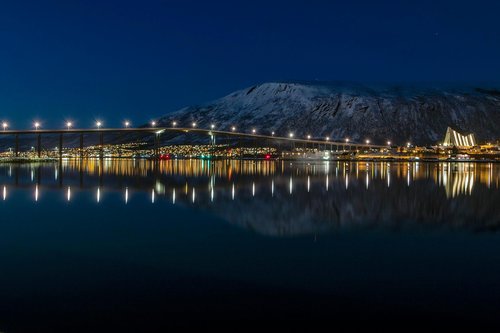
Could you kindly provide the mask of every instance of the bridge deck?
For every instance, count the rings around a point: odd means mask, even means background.
[[[371,144],[351,142],[345,142],[333,141],[322,139],[313,139],[284,137],[254,133],[250,133],[194,128],[170,127],[142,127],[140,128],[103,128],[73,129],[44,129],[32,130],[6,130],[0,131],[0,136],[9,135],[57,134],[80,134],[103,133],[143,133],[160,134],[167,131],[172,132],[182,132],[186,133],[190,132],[220,135],[225,135],[243,137],[267,139],[268,140],[276,140],[301,143],[326,144],[342,146],[351,146],[371,148],[384,148],[388,146]]]

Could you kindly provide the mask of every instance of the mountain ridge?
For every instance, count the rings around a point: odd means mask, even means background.
[[[480,140],[497,140],[500,127],[500,91],[494,87],[462,86],[440,88],[436,85],[398,85],[390,84],[368,85],[341,82],[319,83],[268,82],[251,86],[231,93],[223,97],[204,104],[186,107],[157,119],[160,125],[169,126],[173,120],[185,126],[195,121],[199,126],[208,128],[212,123],[219,129],[229,129],[235,125],[239,131],[251,131],[254,127],[258,133],[269,133],[273,132],[285,136],[293,132],[295,137],[305,137],[310,134],[315,138],[329,137],[338,140],[349,139],[360,142],[369,139],[374,143],[384,143],[388,140],[400,144],[410,141],[417,144],[435,144],[443,138],[448,125],[465,133],[475,133]]]

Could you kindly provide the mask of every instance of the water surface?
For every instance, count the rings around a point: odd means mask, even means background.
[[[358,316],[382,323],[389,315],[413,320],[421,317],[448,320],[493,321],[499,308],[500,284],[500,238],[496,230],[500,222],[500,165],[484,163],[447,163],[321,162],[176,160],[157,162],[142,160],[66,160],[59,164],[25,165],[0,165],[0,268],[0,330],[7,332],[97,330],[161,328],[219,323],[255,324],[271,318],[273,323],[284,326],[298,320],[347,322]]]

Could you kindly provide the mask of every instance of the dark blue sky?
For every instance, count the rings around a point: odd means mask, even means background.
[[[0,119],[7,119],[16,128],[28,128],[35,118],[40,119],[45,127],[60,127],[65,119],[73,119],[78,127],[90,126],[97,117],[110,126],[119,126],[125,118],[141,123],[184,106],[206,102],[255,83],[280,80],[344,80],[366,82],[500,82],[500,46],[499,1],[304,1],[125,1],[20,1],[4,1],[0,10]]]

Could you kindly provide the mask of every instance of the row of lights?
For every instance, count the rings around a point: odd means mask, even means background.
[[[34,122],[33,126],[37,131],[42,125],[38,122]],[[67,129],[70,130],[73,124],[70,120],[66,124]],[[96,126],[99,130],[102,126],[102,121],[96,121]],[[4,132],[8,127],[8,122],[3,122],[2,125]],[[126,128],[129,128],[131,124],[129,121],[125,121],[124,124]],[[157,123],[154,121],[152,121],[151,124],[152,127],[156,127]],[[293,138],[294,137],[294,133],[290,132],[288,137]],[[177,127],[177,121],[172,122],[173,127]],[[236,127],[232,125],[231,129],[233,132],[236,131]],[[367,145],[372,142],[368,139],[364,141]],[[190,125],[194,128],[198,125],[194,122]],[[252,134],[256,134],[256,128],[252,129]],[[215,127],[214,123],[209,126],[213,130]],[[391,141],[387,141],[387,145],[391,147]],[[307,139],[309,140],[312,138],[311,135],[307,135]],[[346,138],[344,142],[349,143],[349,138]],[[272,130],[271,134],[273,137],[276,133]],[[328,141],[331,139],[327,136],[324,140]],[[409,147],[412,145],[408,141],[407,146]]]

